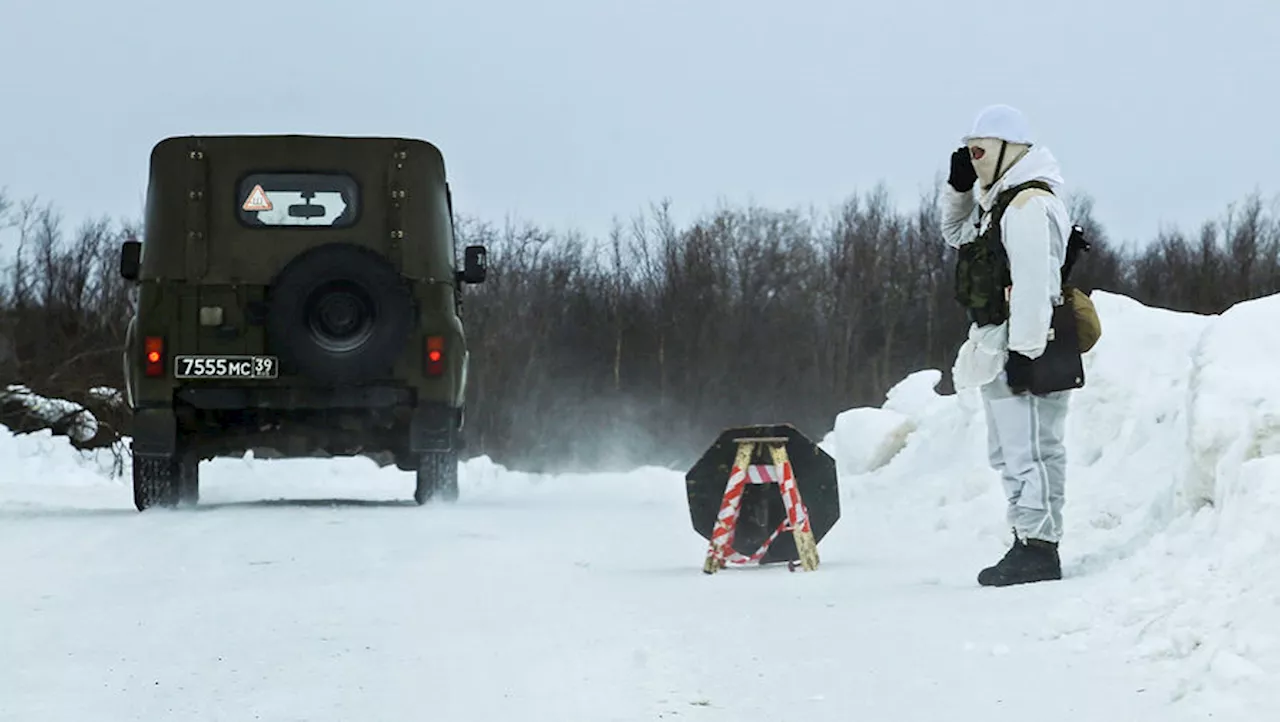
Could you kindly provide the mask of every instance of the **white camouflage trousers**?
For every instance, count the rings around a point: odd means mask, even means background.
[[[990,464],[1001,476],[1007,502],[1007,519],[1020,539],[1033,538],[1057,543],[1063,532],[1062,510],[1065,496],[1066,454],[1064,440],[1070,390],[1039,396],[1028,393],[1016,395],[1011,392],[1002,374],[981,388],[988,429],[988,449]]]

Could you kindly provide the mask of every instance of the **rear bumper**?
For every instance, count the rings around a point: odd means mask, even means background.
[[[287,410],[294,409],[316,410],[323,409],[378,409],[413,405],[416,399],[415,389],[404,387],[380,386],[344,386],[328,388],[291,387],[244,387],[186,386],[178,390],[175,395],[177,401],[202,410],[275,409]]]
[[[170,455],[176,452],[180,437],[183,444],[224,453],[260,446],[284,449],[295,446],[354,447],[383,446],[413,453],[460,449],[462,410],[444,403],[418,400],[414,388],[389,386],[313,387],[198,386],[181,387],[174,394],[174,406],[148,406],[134,410],[133,449],[138,454]]]

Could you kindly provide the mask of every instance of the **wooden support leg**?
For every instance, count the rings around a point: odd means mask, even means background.
[[[782,476],[779,486],[787,512],[790,525],[802,568],[806,571],[813,571],[819,566],[819,560],[816,543],[809,521],[807,510],[802,500],[784,444],[772,444],[770,450],[774,464],[781,470]]]
[[[713,529],[711,541],[703,570],[707,574],[713,574],[725,567],[740,512],[742,496],[746,483],[747,471],[754,449],[754,442],[739,442],[735,462],[728,481],[716,523]]]

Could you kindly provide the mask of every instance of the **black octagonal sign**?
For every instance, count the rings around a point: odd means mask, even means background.
[[[835,462],[828,454],[790,424],[736,427],[725,430],[686,474],[686,493],[693,529],[710,542],[738,449],[737,439],[750,438],[784,437],[787,457],[791,463],[797,487],[808,513],[815,542],[820,542],[840,518],[840,503]],[[786,518],[786,512],[778,484],[748,484],[743,491],[732,548],[743,555],[749,556],[757,551]],[[799,556],[792,533],[788,530],[777,537],[759,563],[764,564],[797,560]],[[756,443],[750,464],[773,465],[768,443]]]

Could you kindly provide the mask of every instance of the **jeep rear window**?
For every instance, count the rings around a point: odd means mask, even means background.
[[[359,207],[359,186],[353,178],[339,174],[297,173],[260,173],[249,175],[240,182],[236,199],[237,209],[241,222],[251,227],[294,227],[298,226],[340,228],[351,226],[357,218]]]

